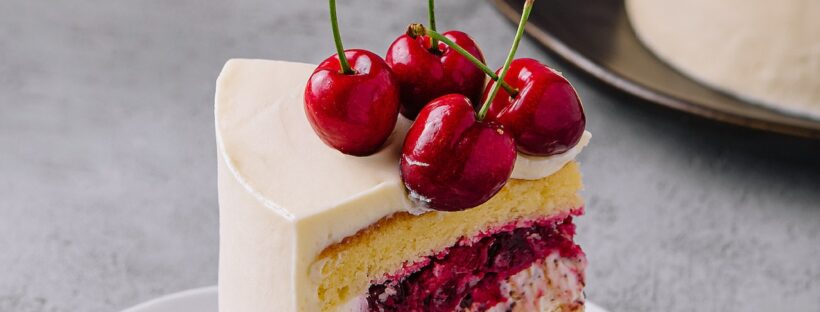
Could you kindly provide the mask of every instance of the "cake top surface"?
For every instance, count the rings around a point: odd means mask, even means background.
[[[327,146],[315,135],[306,118],[303,100],[304,86],[316,65],[280,61],[235,59],[227,62],[217,81],[215,113],[217,142],[220,155],[226,162],[230,171],[245,188],[267,207],[292,221],[318,216],[338,218],[340,230],[351,227],[345,219],[357,219],[362,227],[394,212],[415,209],[413,203],[408,199],[401,180],[398,165],[402,140],[411,122],[399,116],[396,128],[381,151],[370,156],[360,157],[345,155]],[[518,156],[512,178],[527,179],[539,179],[551,174],[573,159],[589,141],[591,135],[587,132],[576,147],[565,153],[548,157]],[[342,235],[331,228],[332,236]]]
[[[225,66],[218,79],[215,111],[217,135],[221,154],[228,162],[235,176],[259,199],[288,219],[299,219],[320,213],[340,203],[368,193],[380,193],[391,198],[390,202],[409,205],[400,181],[398,162],[400,151],[400,135],[393,134],[380,152],[367,157],[356,157],[343,154],[325,145],[314,133],[306,119],[302,97],[305,83],[316,65],[277,61],[249,60],[231,60]],[[406,131],[410,122],[401,118],[394,132]]]

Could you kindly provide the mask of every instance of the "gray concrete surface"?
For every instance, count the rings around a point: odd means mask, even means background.
[[[4,0],[0,2],[0,311],[115,311],[159,295],[216,283],[218,235],[212,105],[215,78],[224,62],[232,56],[318,62],[333,53],[324,1],[276,1],[112,0],[42,1]],[[587,185],[588,214],[579,221],[579,238],[589,255],[588,298],[614,311],[820,311],[820,145],[720,125],[657,108],[607,88],[559,62],[528,39],[523,42],[518,56],[536,57],[565,71],[584,97],[593,143],[581,157]],[[410,21],[424,21],[424,1],[384,1],[350,0],[339,3],[346,46],[366,48],[382,53]],[[512,38],[513,27],[485,2],[439,1],[440,29],[457,28],[471,33],[481,44],[490,64],[499,66]]]

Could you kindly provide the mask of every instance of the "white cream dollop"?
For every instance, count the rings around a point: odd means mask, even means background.
[[[512,175],[513,179],[534,180],[546,177],[558,171],[567,163],[575,158],[589,142],[592,134],[588,131],[584,131],[578,143],[569,150],[563,153],[544,157],[528,155],[520,153],[518,155]]]

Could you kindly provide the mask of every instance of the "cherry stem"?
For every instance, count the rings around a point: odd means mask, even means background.
[[[330,16],[330,20],[331,24],[336,48],[342,73],[348,75],[356,73],[351,68],[345,55],[341,37],[338,25],[338,21],[336,11],[336,0],[329,0]]]
[[[468,59],[473,64],[480,69],[493,80],[498,82],[500,77],[480,60],[467,51],[462,47],[445,36],[442,35],[433,30],[427,29],[421,24],[411,24],[408,28],[407,35],[413,38],[423,35],[426,35],[434,39],[441,41],[461,55]],[[518,91],[505,82],[500,80],[500,85],[512,96],[517,95]]]
[[[503,81],[507,73],[512,62],[523,34],[524,30],[535,0],[526,0],[523,9],[522,13],[516,33],[512,46],[499,75],[499,81]],[[484,119],[491,104],[498,92],[501,83],[497,83],[493,85],[488,97],[486,99],[478,113],[477,118],[479,121]],[[515,96],[514,94],[510,93],[510,96]]]
[[[432,31],[436,31],[435,8],[435,0],[428,0],[428,13],[429,27]],[[438,39],[431,37],[431,45],[430,50],[436,53],[440,53],[441,52],[438,47]]]

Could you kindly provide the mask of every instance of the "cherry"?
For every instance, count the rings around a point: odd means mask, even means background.
[[[398,86],[387,65],[379,56],[366,50],[351,49],[343,52],[350,64],[354,74],[344,74],[337,54],[321,62],[308,80],[304,96],[306,113],[311,125],[324,143],[346,154],[360,156],[369,155],[379,150],[394,129],[397,120],[399,107]]]
[[[401,177],[413,200],[422,207],[444,211],[456,211],[478,206],[491,198],[505,185],[511,174],[516,157],[515,143],[510,133],[504,130],[500,123],[477,120],[473,106],[467,97],[457,94],[451,94],[437,98],[423,108],[409,130],[404,142],[400,164]]]
[[[469,60],[447,45],[429,36],[424,35],[412,37],[406,34],[397,38],[390,46],[387,52],[386,61],[392,70],[399,83],[401,91],[401,114],[410,119],[414,119],[424,105],[431,100],[446,94],[454,93],[463,94],[476,103],[480,98],[485,82],[485,74],[481,69],[473,65]],[[441,35],[454,42],[483,63],[484,59],[482,52],[475,41],[465,33],[460,31],[448,31]]]
[[[304,95],[305,112],[312,127],[323,142],[347,155],[366,156],[378,151],[394,129],[397,120],[399,107],[399,93],[398,84],[389,68],[382,58],[372,52],[356,49],[344,51],[337,21],[335,0],[329,0],[330,18],[337,53],[320,63],[311,75],[305,88]]]
[[[585,117],[581,102],[575,90],[565,78],[557,72],[533,59],[524,58],[514,60],[510,65],[508,74],[502,79],[513,87],[519,90],[518,94],[512,97],[504,90],[491,101],[486,119],[499,122],[514,135],[519,152],[528,154],[546,156],[562,153],[573,147],[581,139],[585,126]],[[493,83],[491,81],[484,94],[485,100],[489,95]]]

